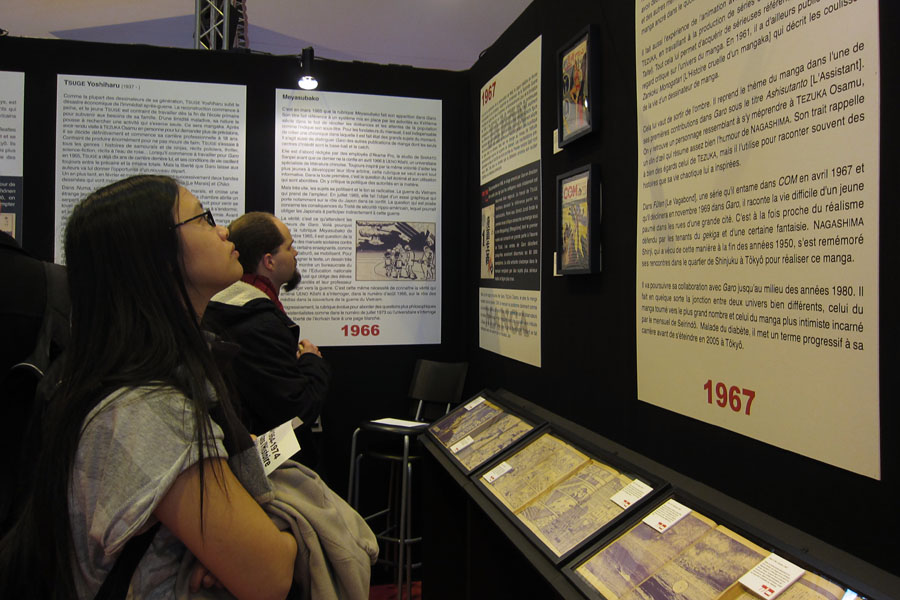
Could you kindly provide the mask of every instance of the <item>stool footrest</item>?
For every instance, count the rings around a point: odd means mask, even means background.
[[[401,542],[400,538],[388,536],[383,533],[375,535],[377,540],[391,543],[395,543],[399,544]],[[419,542],[421,542],[422,538],[421,536],[413,538],[406,538],[404,543],[407,545]]]
[[[369,521],[385,515],[390,513],[390,508],[387,508],[380,511],[371,514],[371,515],[364,517],[364,520],[368,522]]]

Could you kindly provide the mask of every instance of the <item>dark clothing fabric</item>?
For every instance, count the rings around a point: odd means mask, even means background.
[[[0,232],[0,302],[0,331],[3,332],[0,345],[0,373],[6,373],[10,367],[26,358],[33,350],[42,321],[46,302],[46,281],[42,261],[31,256],[17,244],[13,238],[4,232]]]
[[[274,304],[283,312],[285,312],[283,306],[278,297],[277,291],[270,279],[253,273],[242,275],[241,280],[255,287],[265,293]]]
[[[214,297],[207,307],[203,319],[204,326],[239,345],[240,350],[233,363],[233,382],[238,392],[241,418],[250,432],[259,435],[297,416],[304,421],[298,433],[302,452],[295,458],[315,469],[318,458],[315,439],[309,430],[320,414],[327,392],[331,370],[323,359],[311,353],[305,353],[298,359],[296,355],[299,338],[299,328],[264,293],[248,283],[239,281]]]

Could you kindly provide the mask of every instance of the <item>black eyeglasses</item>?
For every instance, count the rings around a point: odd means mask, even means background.
[[[211,210],[208,209],[202,213],[189,218],[172,226],[172,229],[175,229],[185,224],[200,218],[204,218],[208,222],[211,227],[216,227],[216,223],[212,214]]]

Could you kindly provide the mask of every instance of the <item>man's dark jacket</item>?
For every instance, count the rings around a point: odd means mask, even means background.
[[[227,340],[237,343],[241,348],[233,363],[233,382],[238,390],[241,417],[249,432],[259,435],[297,416],[301,418],[304,424],[300,431],[301,453],[299,457],[303,463],[312,466],[317,459],[309,429],[320,414],[327,392],[331,370],[323,359],[311,353],[305,353],[298,359],[296,355],[299,338],[299,328],[264,292],[243,281],[239,281],[215,296],[208,306],[203,317],[204,325]]]

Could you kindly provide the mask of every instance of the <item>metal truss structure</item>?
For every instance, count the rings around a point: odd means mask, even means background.
[[[228,50],[234,48],[249,48],[247,30],[248,25],[246,7],[246,0],[196,0],[195,7],[195,49],[214,50]]]

